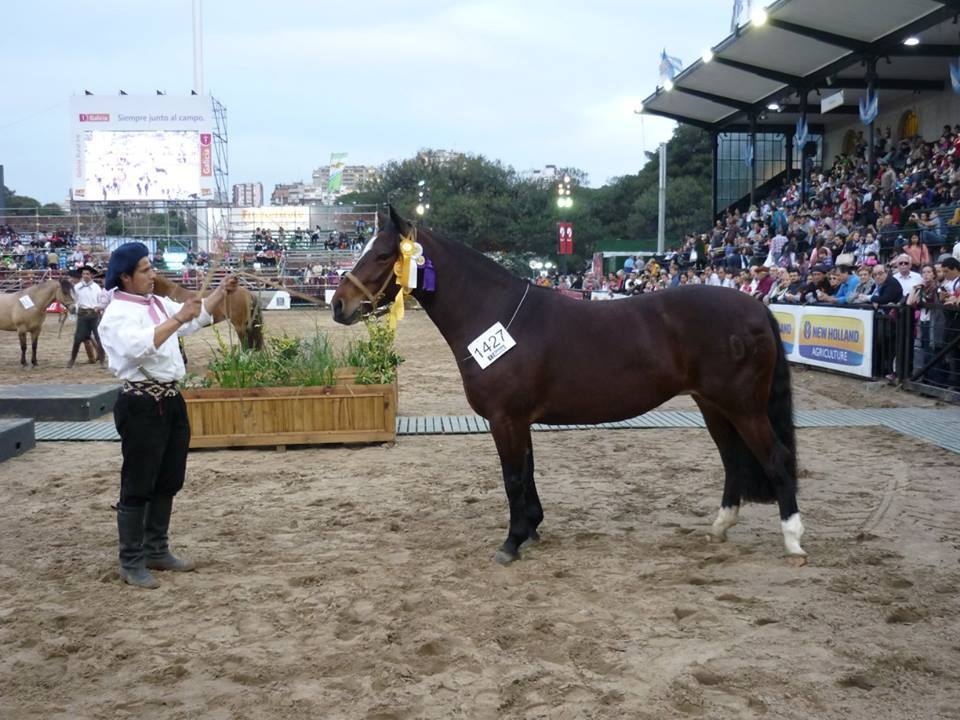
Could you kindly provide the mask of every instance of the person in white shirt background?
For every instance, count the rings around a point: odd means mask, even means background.
[[[922,279],[921,275],[911,269],[912,260],[908,254],[904,253],[897,256],[893,262],[891,272],[894,272],[894,277],[900,284],[902,288],[904,298],[906,298],[915,286],[921,283]]]
[[[155,273],[145,244],[134,242],[119,246],[111,255],[105,280],[106,289],[112,293],[104,310],[99,330],[109,367],[124,383],[114,408],[115,425],[121,438],[122,463],[117,514],[120,576],[127,584],[152,589],[160,585],[150,570],[190,571],[196,566],[191,561],[179,559],[170,552],[168,534],[173,498],[184,484],[190,430],[184,402],[177,384],[186,373],[177,338],[190,334],[211,323],[213,314],[226,295],[237,288],[237,277],[228,275],[216,290],[202,301],[196,297],[182,304],[153,295]]]
[[[105,356],[97,328],[101,311],[105,300],[103,290],[93,279],[94,269],[87,265],[80,267],[81,279],[74,287],[76,297],[77,319],[73,346],[67,368],[73,368],[81,345],[93,344],[95,352],[95,361],[103,365],[105,361]]]

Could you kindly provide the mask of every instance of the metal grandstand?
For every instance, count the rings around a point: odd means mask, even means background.
[[[813,144],[805,152],[831,156],[840,153],[850,132],[859,128],[859,101],[868,93],[879,95],[880,116],[865,129],[871,146],[875,127],[892,126],[899,137],[910,131],[924,135],[938,134],[941,125],[960,115],[956,96],[950,91],[948,59],[960,56],[959,0],[778,0],[714,47],[643,101],[642,111],[708,130],[713,139],[713,215],[718,211],[718,183],[725,181],[718,155],[727,150],[725,159],[746,166],[750,201],[766,179],[758,174],[759,152],[744,161],[748,137],[755,149],[758,140],[775,139],[783,151],[773,150],[773,167],[781,166],[789,182],[805,165],[793,155],[795,133],[799,119],[805,121]],[[824,112],[820,105],[823,98],[842,92],[839,105]]]

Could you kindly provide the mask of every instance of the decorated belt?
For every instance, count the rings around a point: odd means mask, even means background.
[[[158,401],[164,397],[175,397],[180,393],[177,381],[162,382],[153,380],[135,381],[125,380],[120,393],[136,396],[148,396]]]

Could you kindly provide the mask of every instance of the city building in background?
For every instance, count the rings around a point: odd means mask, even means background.
[[[239,183],[233,185],[233,205],[236,207],[259,207],[263,206],[263,186],[259,181],[254,183]]]

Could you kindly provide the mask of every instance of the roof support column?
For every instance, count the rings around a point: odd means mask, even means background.
[[[754,113],[749,116],[749,134],[750,150],[751,154],[750,159],[750,205],[755,205],[756,175],[756,153],[757,155],[756,142],[757,116]]]
[[[710,132],[711,144],[712,190],[711,208],[712,208],[711,216],[714,221],[717,219],[718,207],[718,134],[715,130]]]
[[[875,119],[868,124],[867,151],[866,157],[868,173],[868,183],[872,182],[875,175]],[[865,78],[867,82],[867,97],[873,97],[876,92],[876,84],[877,78],[876,67],[877,57],[869,57],[866,61],[866,71]]]
[[[806,158],[805,144],[799,147],[801,195],[800,193],[801,205],[807,203],[807,185]],[[800,112],[803,125],[807,128],[807,115],[808,93],[806,88],[800,89]]]
[[[787,187],[791,184],[793,177],[793,149],[795,142],[795,132],[791,130],[784,133],[785,143],[785,180]]]

